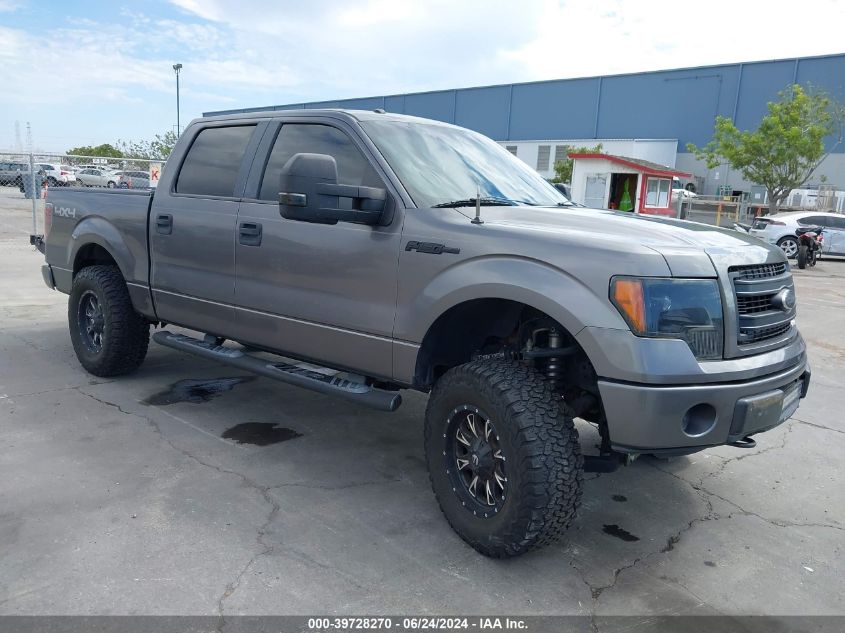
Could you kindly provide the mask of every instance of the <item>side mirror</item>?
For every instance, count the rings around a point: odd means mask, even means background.
[[[386,199],[386,189],[338,184],[336,161],[333,157],[325,154],[299,153],[292,156],[282,168],[280,180],[279,206],[281,215],[288,219],[317,223],[334,224],[341,221],[373,225],[383,224]]]

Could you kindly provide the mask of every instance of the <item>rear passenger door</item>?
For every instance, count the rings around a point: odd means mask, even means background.
[[[247,170],[260,135],[266,123],[214,123],[197,127],[186,132],[193,135],[183,160],[157,191],[154,197],[148,229],[151,248],[151,285],[157,316],[164,321],[222,336],[231,335],[234,314],[232,305],[234,297],[235,275],[234,257],[235,225]]]

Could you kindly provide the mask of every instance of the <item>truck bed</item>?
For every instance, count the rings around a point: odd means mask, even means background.
[[[128,284],[148,285],[148,218],[154,191],[141,190],[73,187],[50,189],[45,206],[45,234],[43,239],[46,263],[52,267],[56,288],[68,293],[74,269],[78,269],[83,260],[96,260],[103,255],[95,247],[100,246],[109,253],[122,272]]]

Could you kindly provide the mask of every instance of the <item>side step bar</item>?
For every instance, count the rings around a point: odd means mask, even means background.
[[[381,411],[395,411],[402,404],[401,394],[378,389],[362,383],[321,373],[284,362],[273,362],[247,354],[240,350],[230,348],[210,342],[163,330],[153,334],[154,341],[162,345],[227,364],[259,375],[324,394],[338,396]]]

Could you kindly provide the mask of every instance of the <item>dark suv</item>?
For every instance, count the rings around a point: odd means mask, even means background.
[[[0,162],[0,186],[21,186],[21,172],[27,170],[27,165],[19,162]]]

